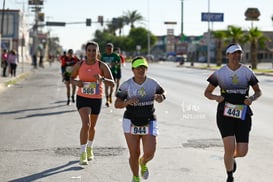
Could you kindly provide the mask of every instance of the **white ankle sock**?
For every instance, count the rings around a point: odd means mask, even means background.
[[[81,144],[80,152],[82,153],[87,151],[87,146],[88,145],[84,144],[82,146]]]
[[[87,146],[93,148],[93,141],[89,140]]]

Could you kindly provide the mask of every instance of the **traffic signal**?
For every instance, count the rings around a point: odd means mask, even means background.
[[[44,13],[38,13],[38,21],[43,22],[44,22]]]
[[[92,22],[93,21],[89,18],[87,18],[86,21],[86,26],[91,26]]]
[[[103,26],[104,20],[103,21],[103,16],[98,16],[98,21],[101,25],[102,26]]]

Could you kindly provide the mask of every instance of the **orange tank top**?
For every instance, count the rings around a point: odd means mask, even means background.
[[[83,82],[84,86],[82,87],[78,87],[77,95],[88,98],[92,98],[101,99],[103,94],[103,91],[102,82],[98,82],[95,76],[95,75],[100,74],[101,74],[101,71],[99,65],[99,61],[96,61],[96,63],[92,65],[88,65],[84,60],[80,67],[79,72],[79,79]]]

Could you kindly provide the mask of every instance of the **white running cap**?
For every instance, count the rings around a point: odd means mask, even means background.
[[[239,44],[235,44],[227,48],[226,53],[227,54],[231,53],[231,54],[237,51],[239,51],[243,52],[241,46]]]

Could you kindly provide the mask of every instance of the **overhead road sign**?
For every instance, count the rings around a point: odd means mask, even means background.
[[[201,21],[205,21],[218,22],[223,22],[224,20],[224,13],[201,13]]]
[[[43,0],[29,0],[28,3],[30,5],[43,5]]]
[[[178,23],[174,21],[165,21],[164,24],[169,25],[176,25]]]
[[[64,22],[48,22],[47,20],[46,25],[47,26],[64,26],[67,24]]]

